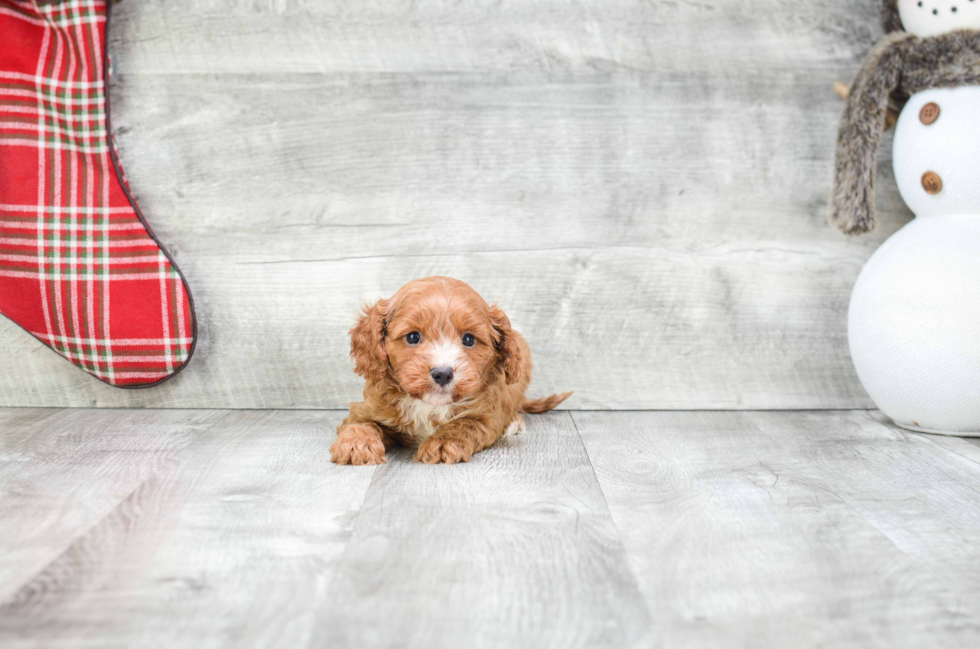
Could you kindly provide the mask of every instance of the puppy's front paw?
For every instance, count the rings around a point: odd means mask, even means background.
[[[333,463],[345,465],[370,465],[386,463],[384,444],[373,431],[361,426],[347,426],[340,431],[337,439],[330,448]]]
[[[444,438],[437,435],[432,435],[421,444],[416,455],[416,460],[429,464],[435,464],[439,463],[452,464],[460,462],[470,462],[472,451],[468,442],[457,438]]]

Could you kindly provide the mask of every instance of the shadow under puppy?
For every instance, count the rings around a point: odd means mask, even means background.
[[[385,451],[393,444],[419,447],[415,459],[430,464],[468,462],[473,454],[493,445],[503,434],[521,434],[526,428],[520,413],[545,413],[570,396],[570,392],[535,400],[525,399],[532,368],[530,349],[523,336],[512,329],[509,319],[497,305],[490,305],[465,282],[445,277],[431,277],[406,283],[393,297],[367,307],[350,334],[356,373],[366,379],[363,402],[351,403],[349,415],[338,428],[338,435],[330,450],[334,463],[364,465],[386,462]]]

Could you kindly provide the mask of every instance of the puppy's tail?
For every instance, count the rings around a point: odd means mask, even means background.
[[[572,392],[557,394],[534,400],[528,400],[524,402],[521,408],[521,412],[532,414],[539,414],[547,412],[553,409],[574,393]]]

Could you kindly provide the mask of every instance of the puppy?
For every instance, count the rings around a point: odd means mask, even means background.
[[[570,396],[571,392],[528,401],[524,395],[531,378],[531,354],[525,338],[512,329],[508,318],[498,306],[489,304],[465,282],[445,277],[431,277],[406,283],[393,297],[368,306],[350,333],[355,372],[366,380],[363,402],[351,403],[349,415],[338,428],[337,439],[330,448],[334,463],[364,465],[386,463],[385,452],[393,444],[419,446],[414,459],[430,464],[468,462],[473,454],[493,445],[503,434],[521,434],[526,428],[520,413],[541,413],[549,411]]]

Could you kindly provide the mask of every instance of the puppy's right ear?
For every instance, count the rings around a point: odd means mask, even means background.
[[[388,358],[385,350],[386,320],[388,305],[388,300],[380,299],[373,305],[364,307],[363,312],[356,325],[350,330],[351,342],[351,356],[355,364],[355,372],[360,376],[369,380],[380,380],[385,378],[388,365]]]

